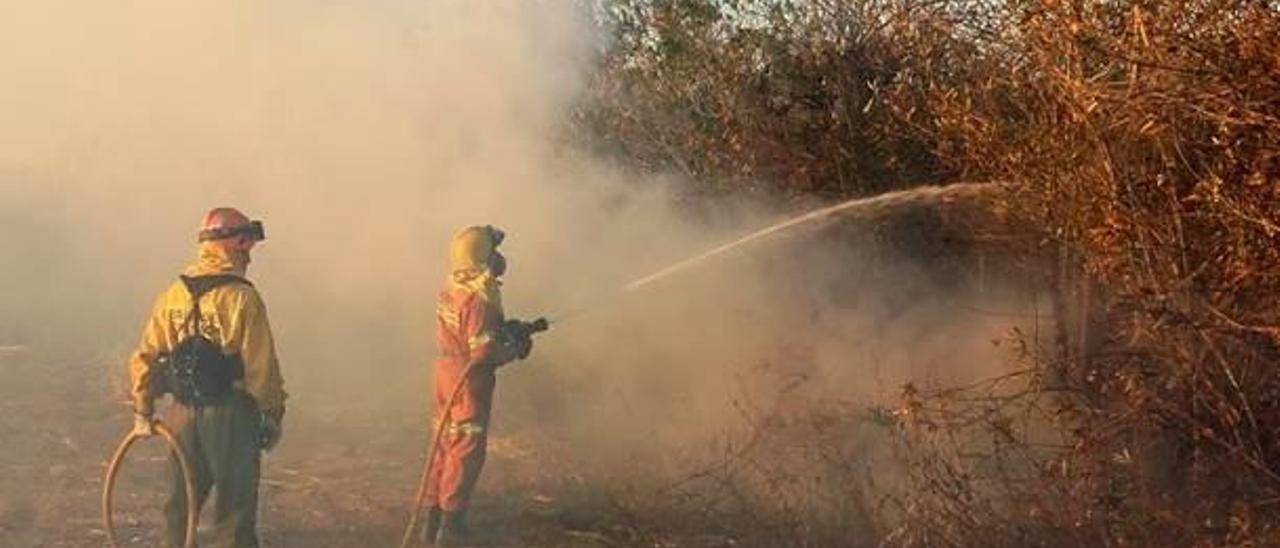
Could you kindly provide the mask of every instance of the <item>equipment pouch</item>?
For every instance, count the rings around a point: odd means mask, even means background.
[[[205,336],[201,330],[201,314],[199,302],[201,296],[214,288],[232,283],[250,283],[244,279],[233,276],[213,276],[191,277],[182,276],[182,280],[191,295],[193,307],[181,330],[187,334],[171,351],[158,356],[154,365],[161,374],[154,377],[160,384],[154,394],[171,393],[177,401],[186,405],[210,405],[222,402],[233,392],[235,382],[244,377],[244,364],[239,355],[224,355],[219,345]]]

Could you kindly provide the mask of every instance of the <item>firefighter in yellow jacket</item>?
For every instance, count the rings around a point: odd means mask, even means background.
[[[206,214],[200,231],[198,259],[156,301],[138,347],[129,362],[135,418],[135,433],[153,435],[155,400],[168,393],[174,399],[164,418],[190,460],[201,507],[213,489],[217,492],[214,508],[215,546],[258,547],[256,525],[261,450],[271,450],[281,437],[286,396],[263,301],[245,276],[253,246],[265,237],[260,223],[231,208],[217,208]],[[171,488],[165,508],[167,542],[172,546],[183,546],[187,510],[182,473],[171,457]]]

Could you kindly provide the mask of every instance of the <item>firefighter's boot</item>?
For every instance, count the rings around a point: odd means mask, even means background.
[[[464,509],[455,511],[445,511],[443,514],[436,543],[436,547],[449,547],[466,546],[473,540],[471,532],[466,524],[466,513]]]
[[[420,541],[427,544],[433,544],[440,530],[442,518],[442,511],[440,507],[436,506],[431,506],[426,510],[425,525],[421,532]]]

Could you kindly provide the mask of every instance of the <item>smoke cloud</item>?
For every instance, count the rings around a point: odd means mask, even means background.
[[[918,262],[869,265],[851,243],[783,240],[691,270],[632,295],[616,294],[616,287],[775,217],[776,211],[760,203],[722,203],[714,215],[694,219],[676,204],[673,180],[629,180],[608,165],[563,147],[560,133],[601,41],[574,2],[253,1],[92,3],[53,0],[0,7],[0,228],[0,344],[24,344],[51,361],[119,377],[152,300],[195,255],[194,236],[204,210],[232,205],[265,222],[269,240],[256,250],[250,273],[268,303],[294,413],[330,418],[401,417],[410,424],[425,424],[430,362],[434,357],[433,313],[451,234],[467,224],[494,224],[506,230],[511,269],[505,291],[509,316],[530,317],[588,308],[538,340],[535,359],[502,372],[497,431],[538,426],[556,428],[604,460],[694,444],[735,419],[730,399],[773,378],[753,373],[762,363],[799,363],[831,393],[850,398],[881,398],[931,364],[968,370],[996,367],[1001,355],[989,345],[1010,323],[958,317]],[[284,446],[309,436],[302,429]]]
[[[513,233],[510,247],[519,281],[549,273],[555,261],[579,261],[612,235],[598,229],[626,223],[628,212],[598,213],[598,201],[622,190],[605,170],[560,159],[555,131],[589,61],[592,40],[579,13],[562,3],[454,3],[382,2],[359,6],[335,2],[233,3],[189,7],[151,1],[125,7],[53,2],[5,8],[0,59],[0,117],[0,216],[7,259],[1,280],[6,337],[95,355],[126,352],[153,296],[192,256],[195,229],[202,212],[216,205],[234,205],[266,221],[270,240],[258,251],[252,273],[268,298],[286,363],[296,381],[356,370],[363,377],[426,360],[432,297],[443,274],[444,251],[451,233],[466,224],[497,223]],[[566,275],[541,287],[574,286],[571,268]]]

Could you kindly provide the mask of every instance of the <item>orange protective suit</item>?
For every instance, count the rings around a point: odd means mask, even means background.
[[[442,356],[434,363],[435,425],[445,420],[445,427],[427,483],[426,502],[447,512],[462,510],[467,507],[485,460],[491,407],[496,380],[496,368],[516,358],[512,350],[497,341],[505,320],[500,295],[500,284],[486,265],[495,252],[494,245],[481,227],[471,227],[455,237],[451,254],[452,271],[437,304],[437,343]],[[464,373],[472,365],[461,391],[447,409],[448,402]]]

